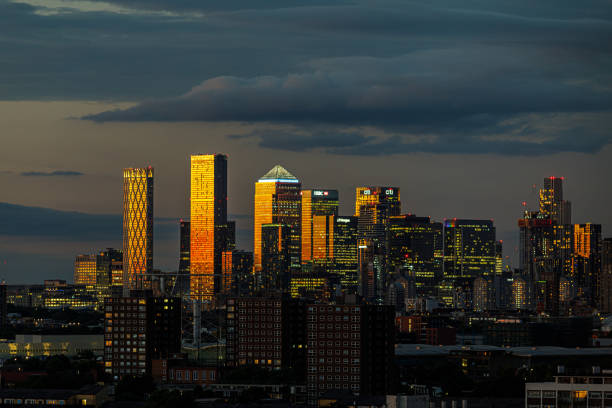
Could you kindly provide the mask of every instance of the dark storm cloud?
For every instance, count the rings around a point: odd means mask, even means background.
[[[230,1],[224,0],[171,0],[94,0],[97,1],[114,4],[135,9],[165,11],[181,11],[179,12],[192,11],[200,12],[207,11],[228,11],[248,9],[256,9],[254,10],[295,7],[302,7],[323,4],[331,4],[346,3],[342,0],[309,0],[307,3],[302,0],[267,0],[263,1],[243,0],[234,0]]]
[[[85,174],[77,171],[63,170],[57,170],[53,171],[44,172],[40,171],[29,171],[20,173],[21,176],[32,177],[69,177],[82,176]]]
[[[593,66],[576,65],[573,59],[561,59],[553,66],[537,52],[510,47],[477,46],[460,48],[419,51],[393,58],[352,57],[319,60],[308,63],[312,72],[251,78],[221,77],[210,79],[180,97],[147,102],[128,109],[104,112],[86,118],[97,121],[232,121],[288,124],[302,126],[302,131],[289,132],[286,136],[276,131],[260,130],[251,135],[260,140],[260,146],[290,150],[318,148],[341,154],[369,154],[373,151],[383,154],[410,152],[459,153],[492,153],[528,155],[568,151],[593,152],[610,143],[612,96],[610,74],[600,72]],[[361,129],[352,132],[327,130],[321,124],[337,127],[375,127],[389,137],[375,137]],[[596,113],[593,120],[582,119],[579,114]],[[576,123],[568,120],[570,116],[580,119]]]

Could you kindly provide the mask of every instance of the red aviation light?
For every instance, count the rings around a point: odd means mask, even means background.
[[[528,202],[524,201],[520,204],[522,204],[522,206],[526,207],[527,205],[527,203]]]

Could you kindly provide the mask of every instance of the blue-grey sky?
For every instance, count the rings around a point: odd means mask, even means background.
[[[208,0],[0,0],[0,242],[0,276],[10,282],[37,282],[50,277],[71,279],[74,254],[121,245],[121,168],[148,165],[156,166],[156,266],[169,271],[177,266],[178,228],[173,221],[188,214],[188,154],[223,152],[229,154],[229,210],[238,221],[240,247],[250,248],[253,182],[275,164],[283,164],[308,187],[339,188],[343,214],[352,212],[355,186],[369,184],[400,186],[404,211],[434,217],[493,218],[510,260],[516,259],[517,220],[523,200],[535,205],[534,186],[550,175],[566,176],[566,197],[574,202],[574,221],[602,223],[604,234],[611,235],[612,115],[612,1],[524,0],[353,0]]]

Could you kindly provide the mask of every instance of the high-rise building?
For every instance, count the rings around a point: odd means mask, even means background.
[[[191,231],[190,221],[179,219],[179,256],[178,275],[175,284],[176,293],[184,295],[189,293],[190,285],[190,229]]]
[[[307,331],[308,335],[307,376],[308,404],[316,407],[318,398],[328,390],[344,390],[363,395],[386,395],[389,391],[393,376],[394,338],[395,328],[393,307],[380,305],[332,304],[320,303],[307,306]]]
[[[602,240],[601,259],[601,269],[599,281],[600,290],[599,295],[600,296],[599,305],[601,312],[607,314],[612,313],[612,238],[606,238]]]
[[[303,300],[277,297],[240,297],[226,299],[227,340],[226,347],[226,366],[235,367],[253,365],[270,369],[292,369],[299,379],[305,371],[306,343],[306,306]]]
[[[473,283],[473,287],[472,306],[474,311],[487,311],[494,308],[495,302],[495,296],[493,282],[493,277],[486,277],[482,276],[475,279]]]
[[[288,292],[290,280],[290,247],[292,236],[291,226],[284,224],[263,224],[261,227],[262,269],[261,269],[259,286],[266,292]]]
[[[333,256],[333,217],[338,214],[338,190],[301,190],[301,259],[302,263],[310,261],[321,262],[329,262]]]
[[[385,257],[385,248],[378,241],[371,239],[359,239],[358,244],[359,285],[359,294],[366,299],[378,303],[382,303],[384,299],[386,284]]]
[[[563,183],[564,177],[548,177],[544,179],[544,187],[540,189],[539,196],[540,213],[558,225],[571,224],[571,202],[563,200]]]
[[[601,274],[601,225],[588,223],[586,224],[577,224],[573,225],[573,238],[572,267],[569,275],[573,282],[577,296],[583,299],[591,306],[596,307],[599,301],[599,282]]]
[[[358,218],[354,216],[339,216],[334,219],[335,220],[333,239],[333,260],[332,273],[338,277],[341,283],[342,288],[351,293],[357,293],[359,285],[359,267],[358,244]]]
[[[252,271],[253,265],[253,253],[248,251],[232,250],[222,252],[222,286],[221,291],[225,294],[232,294],[237,296],[250,294],[254,286]]]
[[[432,294],[437,282],[442,278],[443,244],[442,223],[432,222],[429,217],[417,217],[413,215],[389,216],[389,232],[388,237],[389,241],[388,266],[389,270],[400,273],[405,272],[414,277],[418,293]]]
[[[276,165],[255,183],[254,222],[254,272],[259,273],[262,269],[262,224],[285,224],[291,226],[290,261],[290,268],[299,270],[301,247],[300,241],[301,221],[301,184],[297,178],[280,165]]]
[[[227,156],[220,154],[212,154],[208,155],[191,155],[190,233],[190,295],[192,299],[202,301],[213,301],[215,294],[219,292],[221,284],[221,255],[228,245],[228,233],[229,227],[227,221]]]
[[[373,186],[369,187],[356,187],[356,193],[355,216],[359,217],[359,230],[360,238],[380,239],[384,239],[388,217],[393,216],[397,216],[401,214],[400,190],[396,187],[390,187]]]
[[[124,295],[128,295],[130,290],[142,290],[149,286],[149,275],[153,269],[153,207],[154,169],[150,166],[146,168],[127,168],[123,170],[123,257]]]
[[[189,275],[190,265],[190,222],[182,219],[180,221],[180,235],[179,260],[178,273],[182,275]]]
[[[104,352],[105,372],[117,379],[127,375],[138,376],[151,373],[151,362],[153,358],[165,357],[181,351],[181,305],[180,298],[154,297],[145,298],[133,297],[115,297],[106,299],[104,308],[105,316]]]
[[[97,254],[80,254],[82,255],[77,255],[74,264],[74,285],[84,285],[92,289],[96,285],[97,267]]]
[[[510,307],[515,310],[525,310],[529,309],[529,289],[528,284],[520,275],[515,275],[512,279],[511,289],[512,297]]]
[[[495,274],[496,262],[496,233],[492,220],[476,220],[446,219],[444,225],[444,278],[451,278],[489,276]]]
[[[99,252],[96,256],[96,281],[95,290],[100,306],[102,306],[105,298],[113,296],[120,296],[123,291],[123,280],[122,276],[123,262],[123,255],[121,251],[112,248],[108,248],[104,251]]]

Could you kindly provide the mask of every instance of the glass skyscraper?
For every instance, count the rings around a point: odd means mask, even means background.
[[[220,278],[221,272],[221,255],[228,238],[224,232],[227,228],[227,156],[220,154],[213,154],[209,155],[191,155],[190,237],[190,295],[192,299],[202,301],[213,301],[215,293],[219,291],[221,284]]]
[[[444,278],[476,277],[494,275],[496,267],[496,232],[492,220],[481,220],[449,219],[444,222]]]
[[[392,272],[406,273],[410,276],[414,276],[418,291],[428,290],[430,293],[442,277],[443,247],[443,227],[441,223],[431,221],[429,217],[417,217],[413,215],[389,216],[389,243],[388,266]]]
[[[154,169],[150,166],[146,168],[127,168],[123,170],[123,259],[124,295],[129,295],[129,290],[140,290],[148,288],[150,279],[147,275],[153,271],[153,203]]]
[[[334,217],[338,212],[338,190],[301,190],[301,259],[302,263],[312,261],[329,262],[333,257],[333,245]]]
[[[267,224],[275,224],[279,223],[289,225],[291,229],[291,240],[289,244],[290,265],[291,269],[300,269],[300,258],[301,246],[300,242],[301,218],[301,184],[297,178],[280,165],[276,165],[255,183],[254,218],[254,272],[259,273],[262,269],[262,225]]]

